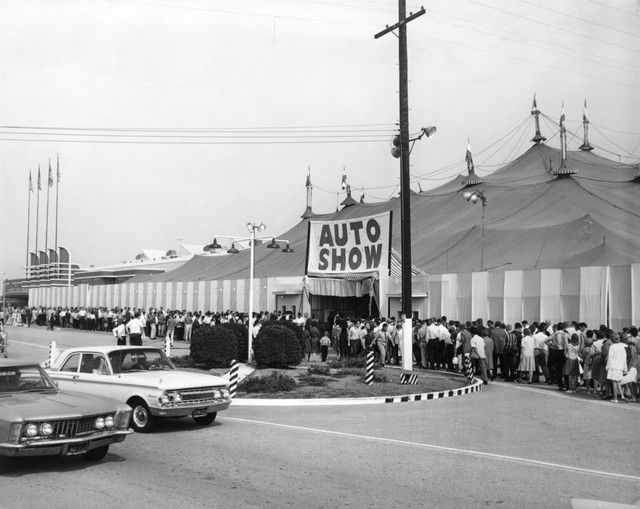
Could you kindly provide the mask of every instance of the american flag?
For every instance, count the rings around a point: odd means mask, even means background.
[[[29,190],[30,192],[34,192],[33,181],[32,177],[31,170],[29,170],[29,178],[28,182]]]
[[[56,176],[58,184],[61,180],[61,177],[59,161],[59,153],[57,156],[57,163]]]
[[[39,191],[42,190],[41,183],[41,176],[40,165],[38,165],[38,169],[37,184],[37,188]]]
[[[346,190],[347,186],[347,179],[346,170],[343,166],[343,173],[341,183],[341,187],[343,191]]]
[[[50,160],[49,159],[48,174],[48,186],[51,187],[53,186],[53,180],[52,169]]]

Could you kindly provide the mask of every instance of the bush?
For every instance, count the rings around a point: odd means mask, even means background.
[[[187,368],[193,367],[194,363],[194,362],[190,355],[183,355],[185,356],[173,357],[169,358],[176,367],[189,367]]]
[[[207,368],[218,367],[228,367],[233,359],[238,359],[238,348],[235,334],[228,329],[220,326],[206,327],[199,327],[192,337],[190,345],[190,355],[194,364],[201,365]]]
[[[308,375],[318,375],[331,376],[330,367],[325,365],[312,365],[308,367],[307,372]]]
[[[319,387],[326,386],[330,382],[330,378],[323,377],[306,374],[298,377],[298,383],[305,386],[312,386]]]
[[[220,324],[217,326],[225,328],[233,332],[236,337],[238,348],[238,355],[237,360],[245,363],[248,359],[248,328],[244,324],[236,323],[226,323],[224,324]]]
[[[358,357],[354,358],[350,357],[344,357],[337,360],[331,361],[330,366],[332,368],[338,369],[343,368],[365,368],[366,362],[366,357]]]
[[[270,367],[285,368],[300,364],[302,359],[300,343],[294,333],[288,327],[279,325],[263,325],[253,343],[253,347],[255,356],[255,360],[258,367]]]
[[[280,326],[285,327],[292,331],[297,339],[300,345],[300,354],[301,360],[304,356],[305,347],[304,343],[302,330],[303,330],[302,326],[298,325],[291,321],[287,320],[270,320],[262,324],[262,328],[269,326]]]
[[[238,386],[238,390],[247,393],[264,393],[287,392],[293,390],[297,385],[296,381],[291,376],[275,371],[268,376],[250,376],[243,379]]]

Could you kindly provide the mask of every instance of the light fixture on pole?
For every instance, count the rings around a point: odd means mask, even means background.
[[[477,191],[463,193],[464,198],[470,203],[475,204],[480,200],[482,205],[482,231],[481,238],[482,236],[481,259],[481,271],[485,272],[484,271],[484,262],[485,240],[485,211],[487,204],[486,198],[484,194],[484,190],[475,190]]]
[[[215,252],[215,250],[220,249],[223,247],[217,242],[217,238],[214,237],[213,241],[211,244],[207,245],[203,248],[204,251],[209,252]]]

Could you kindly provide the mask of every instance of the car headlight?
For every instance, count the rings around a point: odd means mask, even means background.
[[[168,394],[164,393],[159,397],[159,400],[162,405],[168,405],[171,403],[171,399]]]
[[[25,429],[25,435],[29,437],[34,437],[38,434],[38,429],[36,425],[34,424],[28,424]]]
[[[178,392],[174,392],[176,393],[173,393],[173,402],[177,404],[178,404],[182,402],[182,398],[180,394]]]
[[[47,436],[51,435],[53,431],[53,426],[49,423],[45,422],[45,423],[40,424],[39,429],[40,434],[46,436]]]
[[[113,416],[108,416],[104,418],[105,427],[109,428],[113,428],[115,424],[115,422]]]
[[[105,426],[105,419],[102,417],[97,417],[94,423],[95,428],[99,430],[103,429]]]

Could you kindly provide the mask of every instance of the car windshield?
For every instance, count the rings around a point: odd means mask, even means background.
[[[114,374],[138,371],[163,370],[174,370],[175,367],[162,351],[157,349],[148,349],[143,348],[137,349],[118,350],[110,353],[109,358]]]
[[[0,367],[0,394],[9,394],[26,392],[53,391],[57,390],[55,385],[51,380],[38,365],[26,365],[24,366],[18,366]]]

